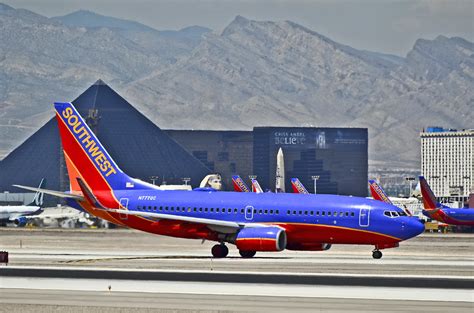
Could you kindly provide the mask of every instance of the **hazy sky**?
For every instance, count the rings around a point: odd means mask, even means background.
[[[291,20],[329,37],[338,42],[349,45],[355,48],[395,54],[403,56],[411,49],[416,39],[421,38],[432,39],[441,34],[448,36],[459,36],[474,42],[474,0],[405,0],[401,1],[389,0],[269,0],[207,0],[201,1],[191,0],[30,0],[0,0],[7,4],[16,8],[24,8],[49,17],[67,14],[78,9],[86,9],[105,15],[134,20],[158,29],[178,29],[193,25],[205,26],[220,31],[238,15],[257,20]]]

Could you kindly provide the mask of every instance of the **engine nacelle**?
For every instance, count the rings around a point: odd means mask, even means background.
[[[250,227],[248,228],[244,228],[237,234],[235,239],[235,243],[238,249],[244,251],[281,251],[286,248],[287,240],[286,232],[282,229],[278,227]]]
[[[287,249],[290,250],[309,251],[323,251],[328,250],[331,248],[331,244],[323,243],[295,243],[297,244],[292,243],[287,245]]]
[[[13,220],[14,224],[18,227],[23,227],[27,224],[28,220],[26,217],[19,217]]]

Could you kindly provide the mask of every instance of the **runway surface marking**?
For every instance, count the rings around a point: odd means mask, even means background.
[[[448,289],[416,288],[336,286],[314,286],[232,283],[216,283],[153,281],[81,279],[33,278],[11,277],[3,277],[0,281],[0,288],[13,289],[64,290],[91,291],[107,291],[109,285],[113,291],[126,292],[193,294],[220,295],[237,295],[244,296],[248,295],[261,296],[325,298],[358,299],[399,300],[431,301],[466,302],[474,303],[474,290],[456,289]],[[441,291],[443,296],[439,297]]]

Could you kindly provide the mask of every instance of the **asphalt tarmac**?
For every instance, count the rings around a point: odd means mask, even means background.
[[[334,245],[329,251],[306,252],[302,251],[291,251],[259,253],[252,259],[241,259],[235,246],[229,245],[229,257],[222,259],[211,258],[210,250],[215,243],[196,240],[179,239],[154,235],[132,230],[58,229],[37,230],[14,228],[0,228],[0,250],[7,250],[10,254],[10,265],[20,266],[63,267],[91,267],[164,270],[183,270],[236,271],[341,274],[453,276],[474,276],[474,234],[425,234],[401,243],[399,248],[383,250],[384,255],[382,259],[376,260],[371,257],[372,246]]]
[[[428,282],[432,279],[443,281],[458,279],[470,283],[474,276],[474,234],[426,234],[402,243],[399,248],[384,250],[384,257],[378,261],[371,258],[371,246],[340,245],[323,252],[304,252],[258,253],[254,259],[241,259],[236,248],[231,245],[229,258],[217,259],[210,257],[210,249],[214,243],[170,238],[128,230],[44,230],[12,228],[0,228],[0,249],[10,252],[10,263],[8,267],[0,268],[0,312],[164,312],[379,312],[472,312],[474,308],[474,288],[431,286],[427,283],[410,285],[410,280]],[[58,273],[66,270],[142,272],[144,276],[159,272],[175,274],[179,272],[222,273],[240,278],[232,282],[212,281],[183,281],[161,280],[131,279],[121,275],[82,279],[64,273],[60,278],[29,275],[26,269],[36,269]],[[364,282],[357,285],[343,284],[298,284],[291,280],[277,283],[266,283],[263,279],[247,282],[241,278],[259,274],[263,276],[292,275],[336,277],[341,281],[354,275]],[[377,279],[380,275],[404,280],[405,287],[390,286],[386,279],[383,285],[370,285],[369,275]],[[1,275],[6,268],[23,272],[23,277]]]

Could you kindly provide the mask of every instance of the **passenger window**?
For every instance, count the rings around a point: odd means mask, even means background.
[[[310,215],[313,216],[314,215],[314,211],[310,211]]]
[[[339,214],[340,217],[343,217],[344,215],[343,211],[342,213],[341,211]]]
[[[299,211],[299,215],[302,215],[302,211]]]
[[[349,212],[345,212],[345,216],[348,217],[349,216]]]
[[[199,212],[202,212],[203,211],[202,208],[199,208]]]
[[[262,214],[262,210],[260,208],[259,213],[260,214]]]
[[[244,214],[244,209],[241,209],[241,214]]]
[[[238,209],[236,207],[234,210],[235,215],[237,212],[238,214]]]
[[[264,213],[267,214],[268,214],[268,210],[265,210]]]
[[[273,210],[270,210],[270,214],[273,214]]]
[[[320,214],[320,212],[318,211],[316,211],[316,216],[319,216]]]
[[[214,212],[214,208],[210,208],[210,212]]]
[[[276,210],[276,214],[279,214],[279,210]]]
[[[321,214],[323,216],[325,216],[325,211],[322,211]]]
[[[353,212],[351,212],[351,216],[354,217],[355,215],[355,213]]]
[[[204,212],[208,212],[208,208],[203,209],[206,211]]]
[[[216,208],[216,212],[219,213],[219,208]]]
[[[291,213],[291,211],[287,210],[287,215],[290,215]]]
[[[304,214],[307,215],[308,215],[308,211],[305,211]]]

